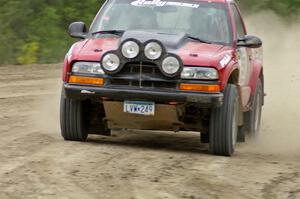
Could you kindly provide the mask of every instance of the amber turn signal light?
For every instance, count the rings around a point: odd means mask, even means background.
[[[104,79],[102,78],[89,77],[75,76],[70,76],[69,81],[69,83],[73,84],[77,84],[94,85],[100,86],[104,85]]]
[[[188,91],[192,91],[209,92],[220,92],[220,87],[219,85],[199,84],[191,84],[183,83],[181,84],[180,85],[180,90]]]

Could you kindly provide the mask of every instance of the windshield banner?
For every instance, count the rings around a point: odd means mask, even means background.
[[[137,0],[133,2],[132,1],[131,5],[138,6],[155,6],[159,7],[168,6],[178,6],[194,8],[199,8],[199,5],[197,4],[186,3],[178,2],[165,1],[157,0]]]

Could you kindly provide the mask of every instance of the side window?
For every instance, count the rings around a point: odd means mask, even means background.
[[[235,5],[233,4],[231,4],[231,8],[233,12],[234,16],[236,29],[237,33],[237,36],[238,38],[244,36],[246,34],[244,28],[241,18],[237,9]]]

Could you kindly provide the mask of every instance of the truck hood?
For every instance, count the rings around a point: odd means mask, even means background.
[[[186,34],[177,34],[172,35],[168,34],[147,32],[135,31],[126,31],[121,38],[117,37],[97,38],[92,38],[81,41],[75,44],[72,49],[74,49],[71,53],[74,60],[89,61],[99,61],[104,53],[113,50],[117,50],[119,46],[123,41],[127,39],[132,38],[136,39],[142,42],[145,42],[151,39],[155,39],[161,42],[165,47],[168,52],[177,54],[183,61],[184,65],[197,66],[205,66],[216,67],[220,61],[231,49],[231,47],[222,45],[214,44],[207,44],[192,40],[187,38]]]

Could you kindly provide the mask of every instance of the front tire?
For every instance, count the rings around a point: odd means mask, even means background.
[[[86,117],[84,117],[84,101],[75,100],[71,99],[65,98],[63,93],[61,97],[60,114],[61,130],[61,134],[65,140],[72,141],[86,141],[88,134],[88,126],[87,124]]]
[[[238,131],[239,115],[240,103],[237,88],[234,84],[230,84],[225,88],[224,95],[224,103],[222,107],[213,109],[212,111],[210,123],[210,152],[216,155],[228,156],[232,156],[234,152],[237,141]]]
[[[261,127],[262,110],[263,102],[263,88],[262,81],[259,79],[257,83],[256,92],[256,93],[253,100],[251,109],[250,111],[246,113],[245,117],[246,119],[245,123],[247,130],[248,128],[249,135],[251,139],[256,139],[259,135],[259,134]]]

